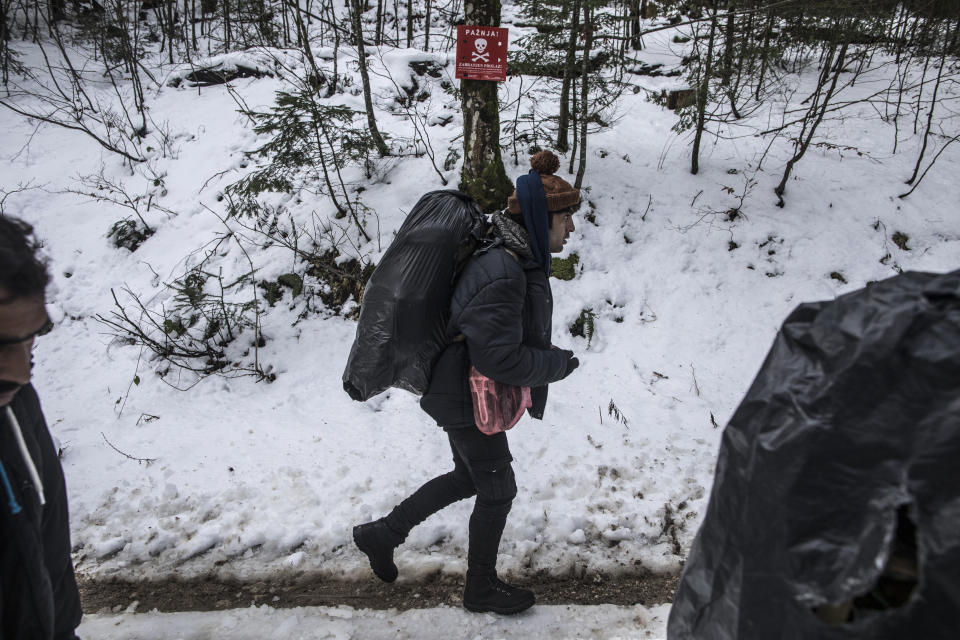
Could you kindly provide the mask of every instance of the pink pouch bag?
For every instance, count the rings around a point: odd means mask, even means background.
[[[529,387],[518,387],[497,382],[483,375],[471,366],[469,380],[473,404],[475,424],[483,434],[491,435],[511,429],[519,420],[526,409],[533,406]]]

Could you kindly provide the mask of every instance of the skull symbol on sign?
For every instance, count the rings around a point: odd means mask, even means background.
[[[477,51],[482,54],[486,49],[488,44],[486,40],[487,39],[479,38],[475,40],[475,47]]]

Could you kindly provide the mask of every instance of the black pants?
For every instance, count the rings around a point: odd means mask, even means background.
[[[453,455],[454,469],[427,482],[397,506],[386,518],[387,525],[396,533],[399,541],[404,539],[412,528],[434,513],[455,502],[476,495],[476,500],[469,524],[468,575],[496,575],[497,551],[505,523],[517,490],[506,434],[502,432],[491,436],[486,435],[475,428],[446,429]]]

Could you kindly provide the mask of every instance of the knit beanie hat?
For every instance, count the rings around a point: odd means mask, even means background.
[[[554,175],[560,165],[560,160],[554,153],[548,150],[543,150],[532,156],[530,160],[531,167],[540,175],[547,202],[547,211],[551,213],[562,210],[580,203],[580,193],[566,181]],[[508,199],[508,209],[511,214],[518,215],[522,213],[516,190]]]

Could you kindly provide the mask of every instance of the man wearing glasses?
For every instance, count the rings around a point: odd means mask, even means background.
[[[0,215],[0,638],[7,640],[73,640],[82,615],[79,595],[71,559],[67,499],[63,473],[35,391],[31,384],[32,348],[36,337],[48,333],[52,326],[45,310],[45,291],[49,278],[45,267],[38,257],[31,227],[21,221]]]

